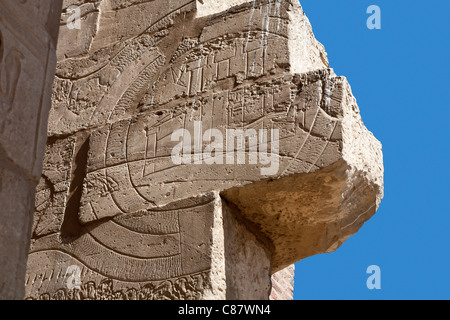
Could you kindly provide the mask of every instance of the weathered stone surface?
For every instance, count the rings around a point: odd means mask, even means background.
[[[265,299],[270,289],[270,253],[258,239],[239,223],[217,193],[211,193],[204,196],[183,200],[162,208],[137,212],[131,215],[121,215],[105,222],[100,221],[84,226],[77,237],[62,239],[57,232],[34,241],[31,247],[29,259],[30,266],[26,281],[30,299],[221,299]],[[78,276],[81,282],[75,282]]]
[[[336,76],[329,66],[324,48],[315,39],[308,21],[297,1],[284,0],[226,1],[98,1],[66,1],[64,7],[82,3],[82,29],[67,29],[68,12],[63,14],[48,132],[50,137],[44,162],[44,171],[39,185],[27,282],[27,297],[42,298],[243,299],[268,299],[270,294],[270,275],[310,255],[335,250],[374,214],[382,198],[383,172],[381,145],[363,125],[355,99],[345,78]],[[237,140],[229,132],[239,135]]]
[[[35,189],[41,174],[43,154],[45,149],[48,112],[51,105],[50,101],[52,84],[56,63],[56,42],[58,35],[58,22],[62,1],[35,0],[27,1],[1,0],[0,5],[0,207],[0,299],[24,299],[24,282],[34,205]]]
[[[110,299],[131,298],[136,295],[145,299],[152,298],[160,299],[167,298],[200,298],[205,290],[211,288],[208,271],[211,264],[211,256],[212,234],[214,218],[213,214],[215,206],[214,197],[205,196],[198,199],[187,200],[156,211],[148,210],[102,222],[94,223],[82,228],[79,236],[64,243],[58,233],[45,236],[31,246],[29,261],[35,272],[29,272],[27,280],[27,291],[34,293],[30,297],[50,298],[56,293],[67,299],[75,298]],[[78,266],[83,285],[68,291],[66,272],[70,266]]]
[[[272,287],[271,292],[269,298],[271,300],[293,300],[294,287],[295,265],[293,264],[271,275],[271,279]]]

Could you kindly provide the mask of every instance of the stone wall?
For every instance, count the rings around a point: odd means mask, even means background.
[[[330,67],[324,47],[315,39],[310,24],[297,0],[238,0],[219,4],[211,0],[82,0],[66,0],[63,5],[57,51],[57,62],[42,173],[36,190],[35,211],[26,280],[26,298],[35,299],[291,299],[292,295],[293,263],[312,255],[335,250],[376,212],[383,195],[383,169],[381,145],[363,125],[355,99],[345,78],[337,76]],[[80,11],[80,28],[70,27],[74,4]]]
[[[50,98],[56,63],[55,51],[58,34],[58,24],[62,1],[35,0],[27,1],[1,0],[0,5],[0,208],[0,299],[22,299],[24,295],[24,283],[31,228],[33,220],[35,189],[41,175],[43,155],[45,148],[47,132],[47,121],[51,103]]]

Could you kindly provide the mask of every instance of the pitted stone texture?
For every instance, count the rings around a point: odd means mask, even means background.
[[[273,241],[275,248],[272,267],[274,272],[286,267],[294,262],[315,254],[334,251],[349,237],[358,231],[364,222],[368,220],[377,210],[383,195],[383,167],[381,145],[364,126],[359,115],[359,109],[345,78],[330,78],[326,74],[321,77],[314,73],[311,86],[302,85],[300,96],[305,100],[300,100],[297,108],[306,110],[305,126],[310,129],[304,132],[297,152],[289,164],[281,173],[282,179],[271,179],[257,182],[247,186],[230,188],[222,193],[225,198],[236,205],[247,219],[259,226],[260,230]],[[329,114],[334,115],[335,119],[323,116]],[[319,92],[323,87],[324,96]]]
[[[230,205],[225,201],[222,206],[224,229],[224,253],[226,284],[226,299],[231,300],[267,300],[269,295],[271,284],[270,278],[271,268],[272,246],[256,232],[247,227],[246,221],[242,221],[241,215],[235,206]]]
[[[47,119],[51,104],[51,91],[56,62],[55,50],[58,33],[58,22],[62,1],[35,0],[27,1],[1,0],[0,5],[0,207],[0,299],[24,299],[24,283],[33,214],[33,206],[36,186],[40,177],[47,135]]]
[[[61,167],[57,174],[48,169],[42,177],[36,204],[37,217],[28,274],[27,295],[32,298],[63,297],[87,298],[90,288],[80,286],[81,294],[68,291],[66,274],[72,263],[79,266],[82,284],[115,292],[119,298],[140,296],[144,298],[197,299],[205,298],[268,299],[270,292],[270,274],[312,254],[334,250],[351,235],[374,213],[382,197],[383,181],[381,145],[365,128],[346,79],[335,75],[329,67],[325,50],[314,38],[311,27],[298,2],[293,0],[265,0],[225,2],[201,1],[120,1],[116,0],[78,1],[65,1],[48,133],[51,137],[45,162],[49,167]],[[71,4],[82,5],[82,30],[67,29],[68,8]],[[171,134],[183,129],[182,140],[192,136],[182,162],[177,162],[172,155],[181,144]],[[252,134],[241,144],[226,148],[226,135],[232,129]],[[125,233],[119,233],[116,224],[123,220],[131,223]],[[264,138],[273,161],[264,161]],[[195,201],[213,193],[208,206]],[[141,219],[162,212],[159,220]],[[178,223],[173,231],[166,224],[173,220]],[[201,140],[193,138],[197,131]],[[191,224],[183,217],[192,217]]]

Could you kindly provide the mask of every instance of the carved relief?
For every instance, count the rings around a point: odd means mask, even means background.
[[[280,128],[280,167],[278,176],[300,172],[313,172],[339,160],[341,132],[335,130],[340,124],[340,120],[336,118],[342,98],[340,89],[344,83],[342,78],[329,78],[329,71],[325,70],[303,75],[297,78],[285,77],[239,86],[234,89],[216,94],[207,93],[196,98],[196,104],[193,108],[194,99],[171,110],[157,111],[148,111],[130,120],[124,120],[93,132],[90,142],[89,150],[105,150],[103,157],[97,154],[95,162],[88,162],[86,181],[80,208],[80,219],[84,222],[95,220],[99,217],[111,216],[166,204],[189,196],[193,187],[199,194],[223,187],[224,183],[231,185],[241,185],[262,179],[258,172],[262,164],[232,165],[210,165],[215,178],[212,182],[210,172],[198,172],[196,164],[176,166],[171,158],[171,151],[178,142],[171,141],[170,134],[178,129],[190,129],[193,133],[193,122],[199,113],[205,130],[213,127],[227,129],[246,128],[263,129]],[[229,179],[224,167],[231,168],[236,173],[234,179]],[[329,87],[333,86],[332,90],[322,91],[325,83],[330,83]],[[114,184],[115,188],[108,187],[107,181]],[[104,186],[98,185],[99,179],[105,182]],[[106,198],[99,204],[99,196]],[[332,99],[334,104],[325,104]],[[91,214],[95,207],[96,215]]]
[[[45,159],[55,159],[54,168],[70,168],[57,174],[46,168],[38,188],[35,223],[28,268],[27,297],[35,299],[196,299],[203,298],[212,285],[214,240],[213,223],[216,214],[212,192],[221,192],[255,228],[276,245],[272,271],[304,253],[303,228],[317,227],[319,234],[332,239],[310,245],[311,251],[324,252],[331,246],[350,235],[336,228],[328,232],[329,225],[354,217],[353,212],[339,215],[330,210],[322,215],[317,225],[302,212],[309,200],[301,198],[288,209],[275,209],[287,195],[286,189],[264,197],[259,204],[248,204],[238,196],[256,185],[294,180],[291,192],[297,192],[303,180],[315,173],[319,177],[336,163],[341,165],[336,172],[344,168],[344,130],[357,107],[345,78],[337,77],[330,68],[318,43],[304,48],[303,54],[316,62],[302,67],[305,73],[293,74],[292,24],[296,23],[302,33],[311,35],[309,24],[296,22],[292,12],[302,15],[298,2],[262,0],[252,1],[208,17],[197,17],[196,1],[105,1],[84,1],[86,17],[95,12],[99,16],[82,46],[59,60],[54,84],[49,129],[51,139]],[[223,159],[205,164],[207,159],[199,154],[213,142],[203,135],[209,129],[218,129],[224,138],[228,130],[245,130],[256,133],[228,150],[225,138],[213,159]],[[172,134],[179,129],[193,134],[200,123],[203,140],[186,155],[191,161],[175,163],[171,153],[180,142],[172,140]],[[274,175],[260,173],[270,162],[249,160],[253,150],[263,150],[267,157],[276,144],[278,166]],[[333,193],[322,192],[320,196],[338,199],[348,188],[344,173],[334,180]],[[81,287],[67,288],[66,270],[73,265],[79,266]],[[64,225],[73,224],[75,232],[69,236],[62,231]],[[371,185],[367,192],[372,201],[379,190]],[[244,164],[233,160],[238,153],[244,154]],[[276,131],[277,135],[256,136],[261,132]],[[117,20],[131,27],[121,30]],[[360,128],[360,117],[353,122]],[[140,23],[128,22],[130,16]],[[62,33],[65,42],[69,33]]]
[[[114,289],[114,281],[110,279],[103,279],[98,284],[92,281],[85,283],[78,289],[69,290],[64,288],[52,293],[42,293],[36,298],[28,297],[27,300],[120,300],[174,300],[178,299],[183,300],[199,300],[202,296],[202,291],[208,288],[203,284],[208,283],[208,273],[200,273],[196,274],[160,282],[151,282],[136,288],[125,288],[120,290]]]
[[[202,290],[209,288],[207,279],[210,261],[212,218],[210,214],[213,210],[213,198],[206,196],[175,203],[167,207],[153,210],[142,210],[126,216],[118,216],[108,221],[85,225],[76,239],[62,239],[57,231],[33,241],[30,250],[27,289],[30,297],[48,297],[40,291],[46,288],[60,288],[66,297],[74,295],[84,299],[90,295],[82,292],[69,292],[64,274],[70,265],[79,265],[82,269],[80,280],[86,288],[100,282],[104,284],[105,276],[110,283],[117,282],[120,288],[136,287],[133,283],[142,284],[132,291],[121,289],[122,295],[117,292],[113,295],[127,298],[131,291],[157,298],[163,297],[186,299],[202,296]],[[55,259],[59,263],[48,269],[48,268]],[[93,214],[100,218],[92,206]]]

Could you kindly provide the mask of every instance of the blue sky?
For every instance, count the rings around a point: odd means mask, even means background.
[[[317,255],[303,260],[296,264],[294,299],[450,299],[450,246],[449,166],[450,146],[448,132],[450,121],[449,84],[450,32],[450,0],[371,0],[301,0],[301,4],[312,25],[315,36],[326,48],[331,66],[337,74],[346,76],[357,99],[365,125],[383,144],[385,175],[385,196],[376,215],[334,253]],[[381,270],[381,290],[369,290],[366,285],[367,277],[366,270],[369,265],[378,265]],[[378,5],[381,10],[381,30],[369,30],[365,24],[369,16],[366,11],[370,5]]]

